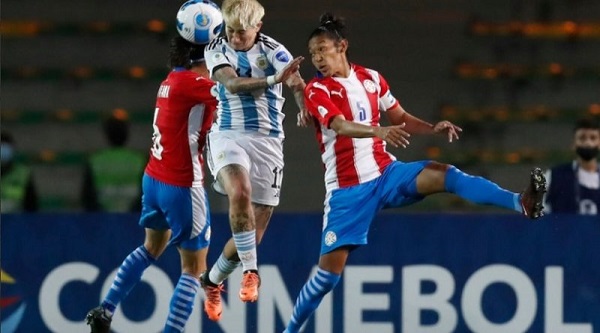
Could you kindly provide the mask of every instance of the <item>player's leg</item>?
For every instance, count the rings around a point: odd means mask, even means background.
[[[146,237],[144,245],[140,246],[128,255],[122,263],[108,293],[104,298],[100,306],[94,309],[88,313],[88,322],[92,327],[92,332],[108,332],[102,330],[94,329],[95,326],[104,326],[101,321],[108,321],[108,326],[110,326],[110,322],[116,308],[141,279],[142,275],[146,268],[156,261],[163,252],[167,245],[170,234],[170,230],[158,230],[146,229]]]
[[[281,139],[275,138],[255,138],[248,136],[231,138],[227,146],[229,150],[234,150],[234,155],[230,152],[219,162],[219,154],[213,153],[223,147],[226,140],[222,138],[215,141],[211,136],[211,155],[213,159],[209,164],[213,172],[220,167],[225,168],[225,160],[242,164],[248,164],[246,170],[250,170],[249,175],[251,190],[251,199],[255,224],[255,245],[260,243],[268,225],[274,209],[278,205],[284,165]],[[234,237],[226,242],[226,244],[217,261],[208,274],[203,274],[201,280],[209,294],[214,295],[211,302],[220,302],[220,298],[215,295],[223,289],[221,284],[239,265],[240,261]],[[240,294],[240,298],[245,301],[254,301],[258,296],[258,289],[260,282],[259,275],[252,270],[251,274],[244,274]],[[226,192],[224,183],[220,178],[216,186]]]
[[[250,138],[236,133],[214,132],[209,135],[209,166],[218,183],[216,187],[228,196],[229,204],[229,220],[233,238],[228,241],[218,262],[209,273],[202,276],[202,283],[205,290],[211,293],[220,285],[220,278],[216,278],[220,266],[224,271],[221,275],[225,277],[237,267],[236,262],[229,259],[235,258],[235,254],[241,259],[244,274],[257,274],[256,240],[254,215],[251,202],[252,190],[249,172],[251,168],[250,158],[243,146]],[[243,301],[255,301],[257,298],[249,299],[241,297]],[[212,274],[213,278],[209,278]]]
[[[339,281],[348,257],[350,248],[346,246],[320,256],[319,266],[315,275],[304,284],[296,300],[291,318],[286,328],[285,333],[295,333],[299,332],[302,326],[314,312],[317,308],[325,295],[332,291]]]
[[[157,210],[156,191],[158,190],[156,181],[150,177],[145,175],[143,179],[143,194],[144,198],[140,221],[140,225],[145,227],[145,240],[144,244],[136,249],[127,256],[119,268],[117,274],[109,291],[103,300],[100,306],[90,311],[86,318],[88,323],[92,328],[92,333],[108,333],[112,316],[116,308],[120,303],[140,280],[143,273],[148,266],[156,261],[163,252],[167,245],[170,234],[167,223],[162,214]]]
[[[430,162],[423,169],[416,178],[415,186],[418,193],[422,195],[427,195],[435,193],[444,192],[454,193],[462,198],[477,204],[481,204],[492,205],[509,209],[522,213],[531,218],[539,218],[542,208],[543,193],[545,192],[545,180],[541,170],[535,168],[530,177],[529,182],[525,190],[520,193],[511,192],[499,186],[495,183],[483,177],[470,175],[465,173],[453,166],[436,162]]]
[[[296,333],[314,312],[326,294],[333,290],[339,281],[351,249],[367,243],[368,230],[375,215],[379,210],[381,201],[378,188],[378,179],[356,186],[332,191],[325,200],[324,229],[322,233],[319,265],[316,275],[307,281],[301,290],[294,306],[293,312],[285,332],[290,333]],[[352,209],[357,206],[361,206],[360,210]]]
[[[178,248],[182,263],[182,273],[175,288],[170,304],[170,309],[164,329],[162,333],[178,333],[183,332],[186,324],[193,310],[194,302],[200,285],[199,278],[202,272],[206,270],[206,259],[208,247],[194,251],[181,248]]]
[[[200,187],[184,188],[180,187],[178,193],[172,196],[169,208],[165,214],[172,231],[171,244],[176,245],[180,254],[182,267],[182,272],[171,299],[169,310],[163,333],[178,333],[183,332],[188,319],[192,312],[195,298],[200,285],[199,279],[202,272],[206,270],[206,257],[210,239],[210,223],[208,202],[204,188]]]

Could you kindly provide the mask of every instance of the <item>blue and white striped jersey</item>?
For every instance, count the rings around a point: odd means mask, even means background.
[[[285,99],[282,95],[282,83],[277,84],[262,90],[232,94],[221,84],[217,82],[218,116],[216,123],[211,127],[214,132],[231,130],[241,132],[257,132],[268,136],[284,138],[282,122],[285,116],[282,111]],[[219,37],[205,47],[205,57],[207,65],[212,77],[214,71],[224,66],[231,66],[240,77],[249,77],[260,78],[272,75],[283,68],[293,59],[290,53],[282,44],[263,34],[259,33],[255,44],[249,51],[235,51],[227,42],[226,37]]]

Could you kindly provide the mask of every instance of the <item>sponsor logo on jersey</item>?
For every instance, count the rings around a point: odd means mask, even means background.
[[[266,57],[263,55],[261,55],[257,58],[256,63],[257,67],[261,69],[261,70],[265,70],[268,66],[268,62]]]
[[[325,236],[325,244],[326,246],[330,246],[334,244],[337,240],[337,237],[334,231],[328,231]]]
[[[370,93],[374,93],[376,90],[376,86],[374,82],[370,80],[365,80],[363,83],[363,85],[366,91]]]
[[[343,98],[342,91],[343,93],[343,88],[340,88],[339,91],[331,90],[331,95],[337,95],[341,98]]]
[[[287,53],[283,50],[276,53],[275,57],[278,61],[286,63],[290,60]]]

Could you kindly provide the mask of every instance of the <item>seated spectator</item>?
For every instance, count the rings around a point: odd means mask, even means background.
[[[103,129],[110,146],[94,153],[89,156],[85,169],[82,196],[84,210],[89,211],[116,212],[136,212],[141,210],[141,182],[144,168],[148,158],[138,151],[125,147],[129,136],[129,125],[128,114],[123,110],[117,109],[103,122]]]
[[[600,147],[600,126],[597,120],[585,118],[577,121],[574,130],[573,149],[577,157],[571,162],[555,166],[546,172],[546,178],[549,185],[544,204],[546,213],[566,213],[586,215],[598,215],[600,207],[600,168],[598,162],[598,155]]]
[[[4,131],[1,134],[1,146],[0,150],[1,154],[1,186],[0,190],[1,202],[1,213],[33,212],[38,211],[38,197],[31,168],[26,165],[15,161],[15,143],[13,137],[8,133]]]

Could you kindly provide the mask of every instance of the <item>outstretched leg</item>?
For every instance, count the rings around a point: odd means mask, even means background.
[[[419,194],[426,195],[442,192],[454,193],[462,198],[477,204],[492,205],[509,209],[519,212],[530,218],[534,219],[541,216],[543,195],[546,190],[546,183],[541,169],[537,168],[532,171],[528,185],[522,193],[515,193],[502,188],[495,183],[483,177],[470,175],[465,173],[453,166],[436,162],[430,162],[421,172],[418,176],[416,182],[416,190]]]

